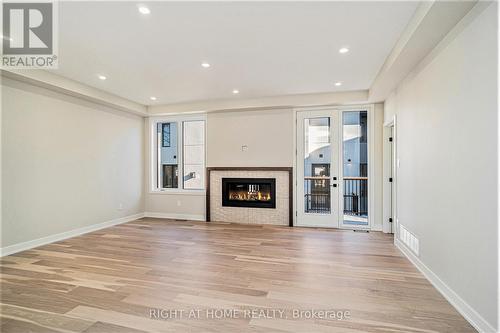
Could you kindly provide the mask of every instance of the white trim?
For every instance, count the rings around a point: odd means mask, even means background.
[[[392,229],[394,235],[394,239],[398,239],[399,235],[399,230],[398,197],[398,179],[399,167],[398,162],[399,158],[398,151],[398,136],[397,131],[398,127],[397,122],[397,116],[398,115],[394,114],[392,122],[393,131],[392,134],[393,138],[392,157],[392,164],[393,171],[392,178],[393,176],[392,191],[392,216],[393,220]]]
[[[28,250],[33,248],[79,236],[87,233],[99,230],[113,226],[137,220],[144,217],[187,220],[202,221],[206,220],[204,215],[177,214],[173,213],[140,212],[140,213],[119,218],[96,224],[91,225],[52,235],[0,248],[0,257],[1,257]]]
[[[296,163],[297,169],[296,176],[297,174],[296,183],[303,183],[303,177],[305,170],[305,163],[302,157],[299,162],[299,156],[303,156],[305,150],[304,143],[304,120],[310,118],[328,118],[331,120],[329,129],[330,141],[330,150],[332,158],[330,162],[330,176],[334,176],[339,177],[340,173],[339,169],[340,162],[338,158],[334,158],[334,153],[340,154],[340,135],[338,130],[339,126],[339,113],[337,108],[314,108],[314,110],[303,110],[296,112],[297,124],[297,135],[294,139],[297,149]],[[331,228],[339,228],[339,194],[340,186],[331,191],[330,199],[332,211],[328,214],[304,213],[304,191],[303,186],[299,187],[297,185],[295,197],[297,198],[297,219],[296,224],[299,226],[305,226]],[[336,161],[336,164],[331,161]]]
[[[480,332],[489,333],[497,332],[493,326],[492,326],[478,313],[444,282],[416,256],[398,239],[395,238],[395,245],[425,277],[442,295],[474,328]]]
[[[202,110],[188,111],[170,112],[162,113],[151,113],[151,111],[149,111],[152,107],[158,107],[153,105],[152,105],[148,106],[149,117],[163,117],[182,116],[186,116],[199,115],[201,114],[206,115],[207,111]],[[169,104],[164,104],[167,105]]]
[[[204,215],[189,214],[169,213],[147,212],[145,212],[144,215],[146,217],[153,218],[174,219],[188,220],[199,221],[206,221],[206,219]]]
[[[394,117],[388,121],[387,121],[383,123],[383,127],[390,127],[394,125],[395,121],[395,114]]]
[[[153,105],[149,106],[148,111],[151,115],[164,115],[194,113],[205,113],[233,111],[244,111],[264,109],[266,110],[275,109],[289,109],[292,107],[304,108],[302,107],[329,106],[358,104],[368,100],[368,90],[355,90],[353,91],[346,91],[336,92],[277,95],[266,97],[261,97],[246,99],[235,98],[189,102],[173,104]]]
[[[366,111],[368,122],[367,126],[368,146],[368,226],[361,226],[344,224],[343,205],[343,200],[340,198],[339,211],[339,228],[351,230],[368,230],[379,231],[380,227],[375,228],[373,227],[378,224],[374,223],[375,201],[375,190],[374,186],[375,182],[375,168],[374,164],[375,156],[375,117],[374,113],[375,111],[374,104],[363,104],[365,105],[343,106],[338,108],[340,115],[339,125],[340,145],[339,174],[343,178],[343,158],[344,154],[343,147],[343,113],[351,111]],[[339,186],[340,194],[344,194],[343,181]]]
[[[398,226],[396,222],[396,172],[396,114],[389,120],[383,124],[383,145],[382,149],[383,161],[383,180],[382,184],[383,198],[383,206],[382,208],[383,212],[382,231],[385,233],[390,233],[397,234],[396,230]],[[392,183],[387,182],[389,177],[392,177],[393,181]],[[392,218],[392,227],[389,221],[389,218]],[[392,134],[392,142],[388,141]]]
[[[116,225],[125,223],[145,217],[145,213],[139,213],[137,214],[131,215],[88,226],[83,227],[60,233],[28,241],[7,246],[0,249],[0,255],[1,257],[30,249],[51,243],[82,235],[91,232]]]
[[[349,110],[356,111],[357,109],[364,108],[368,108],[373,106],[375,104],[371,103],[356,103],[352,104],[329,104],[313,106],[297,107],[293,108],[294,112],[312,111],[325,110]]]
[[[375,158],[375,143],[376,139],[375,132],[375,105],[373,104],[367,107],[368,129],[368,135],[369,139],[368,146],[368,208],[368,223],[370,230],[374,230],[374,225],[381,225],[381,223],[375,223],[376,216],[375,201],[375,171],[376,167]]]
[[[192,189],[194,190],[188,189],[169,189],[167,190],[159,190],[149,191],[148,195],[149,194],[154,195],[182,195],[201,196],[205,196],[206,194],[206,190],[200,190]]]
[[[293,113],[293,138],[292,140],[293,144],[292,155],[293,153],[292,164],[292,168],[293,178],[292,182],[293,192],[293,210],[292,212],[293,216],[293,220],[292,225],[297,227],[298,223],[298,219],[297,198],[298,197],[297,192],[297,181],[298,177],[297,168],[298,149],[297,142],[297,127],[298,117],[297,119],[298,114],[294,108]]]
[[[62,94],[101,105],[110,108],[130,113],[143,117],[148,116],[147,108],[145,105],[104,91],[100,89],[66,78],[54,73],[43,70],[28,71],[21,69],[1,69],[0,72],[3,79],[7,78],[16,81],[45,89]]]

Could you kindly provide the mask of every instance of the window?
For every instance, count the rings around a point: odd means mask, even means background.
[[[343,225],[368,226],[368,142],[367,138],[368,130],[368,115],[367,111],[345,111],[343,114],[343,179],[344,183],[343,187],[344,195],[344,216]]]
[[[197,121],[187,121],[183,122],[184,128],[183,132],[184,136],[183,142],[184,144],[184,166],[183,170],[184,188],[187,189],[200,189],[204,188],[204,169],[205,149],[204,145],[205,133],[205,121],[195,120]]]
[[[203,190],[205,186],[204,182],[205,166],[205,122],[204,118],[199,118],[187,117],[178,119],[152,120],[152,147],[155,147],[152,151],[152,191],[167,191],[172,189],[183,190]]]
[[[163,123],[162,126],[162,147],[170,147],[170,123]]]
[[[157,132],[160,139],[158,153],[158,159],[157,163],[158,167],[158,188],[178,188],[178,163],[177,130],[177,122],[157,123]]]

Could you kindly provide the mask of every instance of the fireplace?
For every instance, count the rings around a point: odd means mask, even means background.
[[[222,178],[222,206],[237,207],[271,208],[276,208],[276,178]]]

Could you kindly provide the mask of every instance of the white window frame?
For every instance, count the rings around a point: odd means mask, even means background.
[[[378,231],[374,229],[375,221],[375,182],[375,161],[374,157],[375,151],[375,122],[374,124],[375,111],[373,103],[368,105],[354,106],[348,106],[338,107],[340,114],[340,119],[339,124],[341,129],[339,132],[342,141],[343,131],[343,120],[344,112],[361,111],[367,111],[367,122],[368,158],[367,157],[368,167],[368,226],[357,226],[343,225],[343,210],[344,212],[343,200],[340,200],[339,211],[339,228],[344,229],[357,229]],[[344,175],[343,162],[344,151],[343,142],[340,147],[339,174]],[[339,186],[340,193],[344,193],[343,181]]]
[[[203,170],[206,170],[207,138],[207,118],[205,114],[201,115],[183,115],[150,117],[148,122],[149,134],[148,138],[149,146],[148,155],[149,153],[149,193],[156,194],[205,194],[206,190],[206,174],[204,174],[204,183],[202,189],[184,189],[184,183],[183,179],[184,171],[184,141],[183,143],[184,129],[183,122],[188,121],[205,121]],[[156,181],[158,173],[158,158],[157,125],[160,123],[165,123],[168,122],[177,122],[177,142],[178,184],[179,188],[158,188]]]

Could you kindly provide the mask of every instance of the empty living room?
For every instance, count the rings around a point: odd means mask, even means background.
[[[499,231],[498,2],[492,1],[134,1],[3,0],[2,5],[2,42],[0,142],[0,333],[282,332],[393,332],[424,333],[499,332]]]

